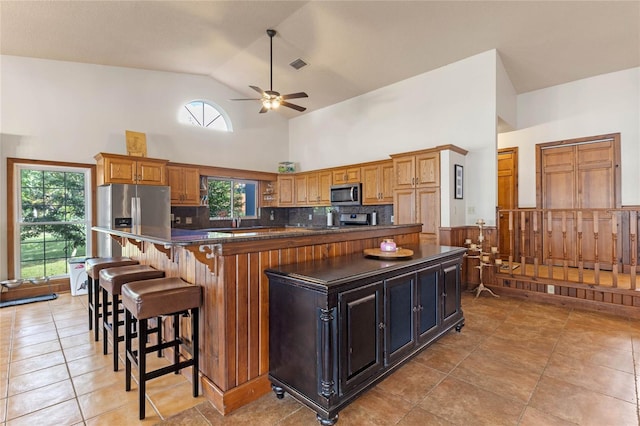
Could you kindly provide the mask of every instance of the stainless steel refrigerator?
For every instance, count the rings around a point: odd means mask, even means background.
[[[111,229],[119,230],[163,238],[169,238],[171,230],[170,215],[170,186],[162,186],[126,184],[110,184],[98,186],[97,191],[97,225]],[[122,255],[121,245],[107,234],[98,233],[98,257],[113,257]]]

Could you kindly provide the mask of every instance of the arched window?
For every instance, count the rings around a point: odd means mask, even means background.
[[[179,115],[179,121],[182,123],[212,129],[224,131],[231,131],[230,121],[229,121],[224,113],[217,107],[206,101],[198,100],[194,100],[184,105],[181,109]]]

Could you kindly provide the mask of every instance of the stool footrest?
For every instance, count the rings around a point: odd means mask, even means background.
[[[159,369],[144,373],[146,380],[150,380],[170,373],[179,371],[185,368],[193,366],[194,364],[193,360],[187,360],[179,363],[163,367]]]

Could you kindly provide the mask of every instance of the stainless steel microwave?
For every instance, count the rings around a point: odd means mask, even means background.
[[[331,186],[330,191],[330,195],[331,205],[362,205],[362,188],[361,183],[354,183],[350,184],[337,185]]]

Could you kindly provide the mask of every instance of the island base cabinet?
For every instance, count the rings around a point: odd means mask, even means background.
[[[296,266],[265,270],[269,280],[269,378],[276,396],[281,399],[286,392],[316,412],[321,425],[332,425],[337,422],[339,411],[441,336],[455,328],[458,332],[465,323],[460,304],[460,272],[463,250],[453,256],[412,264],[406,268],[397,268],[392,271],[381,268],[368,276],[322,283],[312,275],[309,269],[295,270]],[[313,268],[335,268],[335,263],[315,262]]]

